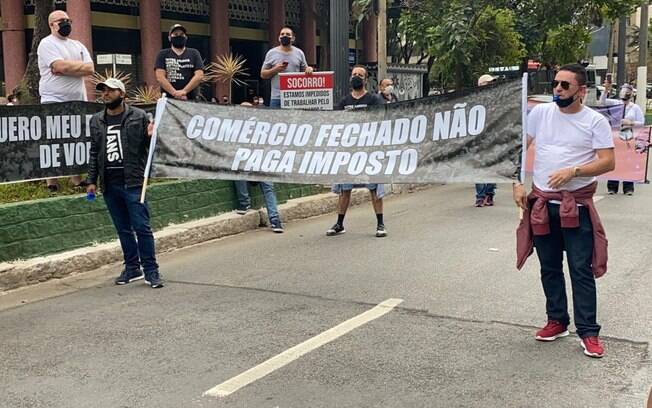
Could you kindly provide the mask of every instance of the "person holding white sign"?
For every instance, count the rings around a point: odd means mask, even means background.
[[[72,31],[72,21],[66,12],[61,10],[55,10],[48,17],[48,22],[51,34],[41,40],[37,49],[38,64],[40,76],[39,85],[40,103],[50,103],[74,101],[87,101],[87,95],[83,77],[94,75],[93,61],[87,49],[81,42],[68,38]],[[56,178],[46,179],[47,188],[54,194],[58,190],[58,183]],[[80,176],[72,176],[71,181],[76,186],[84,186]]]
[[[262,79],[271,79],[271,94],[270,107],[275,108],[280,108],[280,82],[279,73],[305,72],[307,74],[313,74],[313,68],[308,65],[304,54],[302,50],[292,45],[295,39],[294,32],[290,27],[285,26],[280,30],[279,37],[280,46],[270,49],[267,53],[260,74]]]
[[[331,236],[340,235],[345,233],[344,224],[345,215],[350,203],[351,192],[353,188],[360,187],[365,187],[369,189],[372,203],[377,219],[376,237],[385,237],[387,234],[384,223],[383,216],[383,207],[384,185],[371,183],[366,185],[342,184],[334,184],[331,191],[339,195],[338,202],[338,218],[336,223],[327,231],[326,235]],[[344,97],[337,106],[337,110],[349,110],[362,108],[374,105],[382,105],[386,102],[379,95],[369,93],[366,89],[366,84],[368,75],[365,67],[361,65],[357,65],[353,67],[350,81],[352,90],[350,94]]]

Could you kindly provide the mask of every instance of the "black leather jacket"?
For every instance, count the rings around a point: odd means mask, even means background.
[[[124,175],[126,187],[134,187],[143,186],[144,174],[149,150],[150,138],[147,134],[147,128],[149,121],[145,111],[125,104],[125,110],[122,120],[121,140],[123,152]],[[90,134],[91,138],[90,157],[88,177],[88,183],[97,185],[98,176],[101,183],[99,188],[105,190],[104,176],[106,153],[107,124],[105,119],[106,111],[104,110],[93,115],[90,122]]]

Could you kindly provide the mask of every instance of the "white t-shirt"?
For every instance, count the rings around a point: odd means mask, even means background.
[[[645,121],[642,111],[638,105],[630,101],[625,107],[625,114],[624,118],[632,121],[635,126],[643,126]],[[614,99],[601,99],[600,100],[603,104],[611,106],[624,104],[624,102],[620,100]],[[607,94],[603,92],[604,96]]]
[[[93,62],[86,47],[80,42],[75,40],[69,39],[62,40],[50,34],[40,42],[37,50],[39,71],[40,71],[39,91],[41,98],[41,103],[46,102],[85,101],[87,100],[83,77],[79,77],[60,75],[53,75],[51,71],[51,67],[54,62],[58,60],[81,61],[85,63]]]
[[[595,181],[596,177],[574,177],[560,189],[551,189],[548,185],[549,176],[554,172],[561,169],[583,165],[596,159],[596,149],[614,148],[611,126],[604,116],[585,106],[580,112],[573,114],[563,114],[554,102],[536,105],[529,114],[527,120],[528,135],[535,140],[535,154],[533,172],[533,181],[535,186],[541,190],[549,192],[563,190],[574,191],[590,184]]]

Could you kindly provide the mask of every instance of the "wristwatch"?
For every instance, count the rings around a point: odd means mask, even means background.
[[[575,168],[574,166],[574,171],[573,173],[574,177],[579,177],[580,175],[580,168],[581,167],[577,166]]]

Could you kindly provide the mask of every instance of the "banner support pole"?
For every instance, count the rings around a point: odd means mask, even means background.
[[[158,134],[158,127],[160,123],[162,115],[166,105],[167,101],[165,93],[164,92],[157,102],[155,115],[154,122],[154,127],[150,142],[148,158],[144,174],[144,179],[142,188],[141,193],[140,202],[141,204],[145,202],[145,197],[149,179],[149,176],[151,169],[152,162]]]

